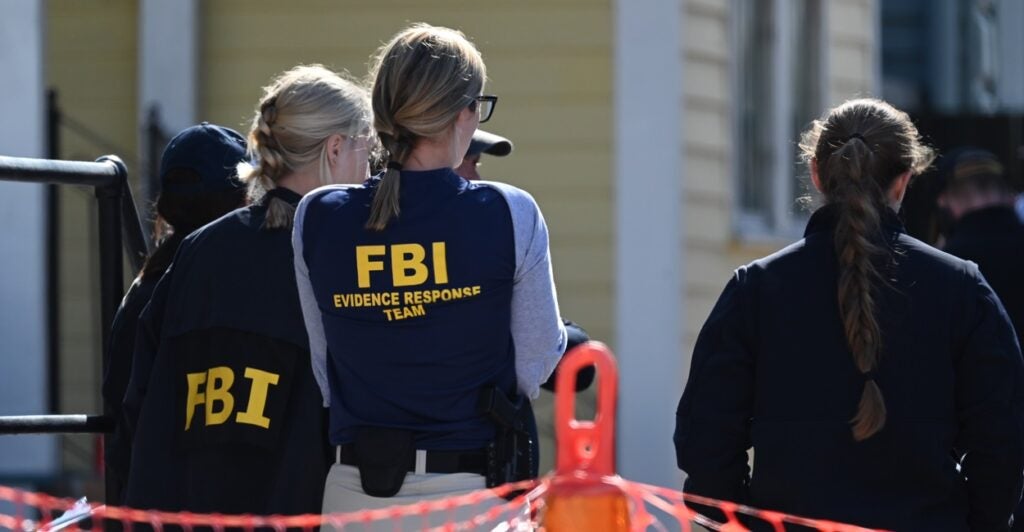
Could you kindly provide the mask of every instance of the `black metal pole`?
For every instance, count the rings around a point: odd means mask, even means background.
[[[101,292],[101,308],[102,346],[104,353],[108,350],[111,324],[123,294],[123,260],[122,247],[121,206],[123,190],[127,185],[126,168],[121,160],[112,156],[104,156],[96,162],[113,162],[118,176],[112,184],[95,188],[95,193],[98,203]]]
[[[52,414],[58,413],[61,405],[60,380],[60,323],[59,278],[60,198],[58,186],[54,184],[46,185],[45,199],[46,231],[45,253],[46,257],[46,301],[48,405],[48,411]],[[60,113],[57,102],[57,92],[51,88],[47,93],[47,159],[60,159]]]
[[[46,416],[6,416],[0,417],[0,435],[29,434],[89,433],[109,433],[113,430],[114,424],[113,420],[106,416],[74,415],[50,415]]]
[[[111,155],[98,160],[98,162],[113,162],[117,169],[118,179],[111,185],[95,188],[98,203],[100,258],[101,295],[102,371],[105,376],[107,370],[111,328],[113,320],[123,294],[123,265],[121,220],[123,195],[127,185],[127,169],[121,160]],[[121,490],[108,465],[105,469],[105,499],[112,504],[120,503]],[[104,398],[103,409],[105,416],[109,416],[111,409]],[[110,436],[105,434],[102,441],[105,449],[110,443]]]
[[[96,162],[66,161],[0,156],[0,180],[22,182],[78,185],[96,187],[104,187],[120,183],[125,179],[119,172],[123,172],[123,163],[119,158],[112,156],[103,157]],[[117,164],[121,164],[122,170],[117,169]]]

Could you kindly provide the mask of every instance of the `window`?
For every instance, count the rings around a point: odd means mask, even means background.
[[[806,173],[800,164],[797,143],[800,134],[824,109],[827,86],[824,60],[826,53],[824,0],[734,0],[735,62],[734,80],[736,93],[735,130],[737,162],[736,166],[736,228],[743,237],[788,236],[801,230],[805,215],[796,200],[807,193]]]

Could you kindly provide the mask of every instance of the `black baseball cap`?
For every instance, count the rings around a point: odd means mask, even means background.
[[[508,139],[500,136],[483,130],[477,129],[473,135],[470,146],[467,152],[467,156],[483,153],[496,156],[505,156],[511,153],[513,149],[513,143]]]
[[[939,184],[941,189],[970,185],[981,186],[994,184],[1007,185],[1004,168],[996,155],[989,151],[974,147],[963,147],[951,151],[947,156],[943,158],[938,168]]]
[[[178,133],[168,144],[163,153],[159,170],[162,189],[182,193],[196,193],[229,190],[243,188],[244,184],[237,177],[237,164],[247,160],[247,145],[245,139],[235,130],[203,121]],[[183,183],[176,180],[168,180],[167,176],[170,171],[179,168],[193,170],[200,178],[198,182]]]

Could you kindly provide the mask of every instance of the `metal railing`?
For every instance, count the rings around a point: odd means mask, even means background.
[[[93,162],[82,162],[0,156],[0,181],[9,181],[61,185],[93,186],[98,205],[98,212],[100,259],[100,296],[102,339],[103,353],[108,352],[111,325],[124,291],[123,257],[126,251],[133,269],[139,270],[148,254],[147,241],[144,237],[132,193],[127,181],[127,168],[117,156],[104,156]],[[0,434],[38,434],[83,433],[108,434],[114,429],[114,421],[109,415],[109,405],[103,404],[103,415],[42,415],[0,416]],[[107,483],[107,500],[117,500],[116,488]],[[103,369],[105,373],[108,360],[103,356]]]

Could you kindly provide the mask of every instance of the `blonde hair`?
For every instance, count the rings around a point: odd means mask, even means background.
[[[267,86],[256,110],[248,137],[249,151],[253,164],[239,164],[239,176],[248,186],[248,198],[254,202],[261,200],[268,191],[276,187],[279,180],[295,170],[318,161],[320,182],[330,184],[326,139],[335,134],[351,137],[368,134],[371,123],[370,103],[366,89],[319,65],[296,66],[279,75]],[[295,207],[278,198],[271,198],[268,203],[264,229],[291,227]]]
[[[374,125],[385,153],[388,165],[375,192],[366,228],[377,231],[383,230],[394,216],[399,214],[399,169],[405,162],[419,138],[434,138],[445,133],[463,109],[472,104],[482,90],[487,74],[480,52],[457,30],[420,23],[401,31],[378,51],[371,69]]]

